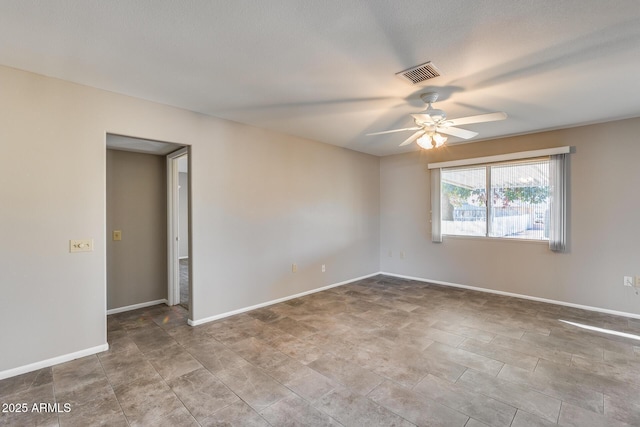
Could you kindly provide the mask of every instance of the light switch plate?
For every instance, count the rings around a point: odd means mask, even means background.
[[[114,241],[121,241],[122,239],[122,231],[120,230],[114,230],[112,234],[113,240]]]
[[[73,253],[78,252],[93,252],[93,239],[77,239],[75,240],[69,240],[69,252]]]

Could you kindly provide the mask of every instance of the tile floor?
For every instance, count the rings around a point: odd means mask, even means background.
[[[6,403],[47,403],[70,404],[70,413],[0,413],[0,425],[107,426],[328,426],[545,426],[607,426],[640,425],[640,341],[583,329],[562,320],[640,336],[640,321],[547,304],[381,276],[375,277],[196,327],[187,327],[184,308],[159,306],[108,317],[110,351],[0,381],[0,401]]]
[[[190,271],[189,263],[189,259],[180,259],[179,262],[180,289],[180,305],[188,311],[189,297],[189,269]]]

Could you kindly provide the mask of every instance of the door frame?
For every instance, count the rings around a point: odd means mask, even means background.
[[[172,306],[180,303],[180,278],[179,255],[179,180],[178,159],[184,156],[189,156],[189,147],[185,146],[167,155],[167,235],[168,239],[167,243],[168,251],[168,305]],[[191,263],[191,242],[189,242],[189,263]],[[189,288],[189,308],[191,311],[191,290]],[[190,270],[189,286],[191,288],[191,271]],[[190,210],[188,216],[190,229]],[[189,183],[190,181],[191,172],[189,169]]]

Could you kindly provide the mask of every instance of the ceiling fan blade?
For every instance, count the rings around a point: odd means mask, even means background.
[[[368,136],[378,135],[385,134],[393,133],[397,132],[413,130],[418,130],[422,128],[420,127],[409,127],[411,128],[407,128],[397,129],[385,131],[371,133],[365,134]]]
[[[507,118],[507,114],[503,112],[497,112],[493,113],[489,113],[453,119],[447,121],[451,123],[451,125],[456,126],[469,124],[496,121],[503,120]]]
[[[420,137],[426,133],[426,131],[424,130],[420,130],[412,135],[399,145],[400,146],[405,146],[411,143],[416,140]]]
[[[438,127],[437,132],[450,135],[464,139],[469,139],[475,137],[479,133],[455,127]]]

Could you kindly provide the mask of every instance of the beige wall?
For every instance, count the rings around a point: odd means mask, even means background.
[[[640,118],[456,146],[437,152],[419,152],[381,158],[381,236],[380,259],[382,271],[403,275],[495,290],[630,313],[640,314],[640,298],[634,289],[622,286],[624,275],[640,275],[640,247],[635,240],[640,233],[638,192],[640,180],[636,162],[640,157]],[[576,148],[570,159],[570,173],[569,252],[562,254],[550,252],[547,244],[463,237],[445,237],[442,244],[431,243],[429,218],[430,202],[430,184],[427,163],[567,145]],[[406,251],[405,259],[398,258],[399,251]]]
[[[113,150],[107,150],[106,165],[107,249],[107,309],[113,309],[167,298],[167,206],[166,157],[162,156]],[[122,230],[122,241],[116,241],[112,239],[113,230]]]
[[[2,301],[10,301],[0,312],[0,377],[16,373],[17,369],[54,358],[95,350],[106,345],[106,133],[191,145],[192,267],[192,320],[198,320],[377,272],[379,268],[379,158],[220,119],[0,66],[0,142],[3,152],[0,161],[0,198],[2,202],[0,277]],[[69,254],[68,240],[93,237],[94,252]],[[298,273],[291,273],[291,263],[298,263]],[[327,264],[327,273],[320,273],[322,263]]]

